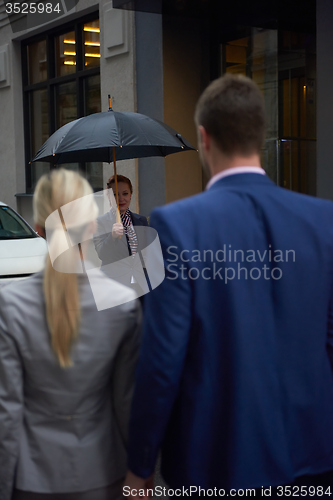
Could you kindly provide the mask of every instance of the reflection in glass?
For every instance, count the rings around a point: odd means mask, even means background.
[[[299,134],[299,80],[298,76],[293,78],[282,79],[282,85],[283,93],[282,91],[283,111],[283,136],[288,136],[297,137]]]
[[[296,191],[304,193],[309,193],[311,189],[311,183],[313,183],[313,179],[311,177],[311,172],[308,168],[308,164],[309,160],[313,162],[315,161],[315,157],[316,145],[315,141],[302,140],[280,139],[280,150],[281,156],[280,161],[282,181],[283,187]]]
[[[75,33],[76,32],[72,31],[65,34],[55,37],[56,63],[56,76],[62,76],[76,72],[76,50]]]
[[[33,158],[45,141],[48,139],[49,135],[48,97],[47,89],[42,89],[40,90],[32,91],[29,95],[30,119],[31,154]],[[34,189],[38,180],[44,173],[48,173],[50,169],[50,163],[45,162],[30,163],[31,171],[32,191]]]
[[[42,89],[40,90],[32,91],[30,94],[30,115],[31,119],[30,126],[30,131],[32,142],[32,155],[34,156],[49,136],[48,119],[48,106],[47,89]]]
[[[89,115],[93,113],[101,112],[101,98],[100,79],[100,75],[94,75],[96,76],[89,77],[85,79],[85,116]]]
[[[96,75],[91,77],[86,78],[85,83],[85,115],[96,113],[101,111],[101,102],[100,79],[100,75]],[[95,191],[102,190],[103,188],[103,166],[102,162],[88,162],[84,164],[85,169],[84,173],[87,179],[90,183]]]
[[[264,94],[267,124],[267,131],[265,143],[261,153],[262,164],[271,179],[286,188],[305,193],[314,194],[315,178],[316,150],[316,52],[315,35],[288,31],[238,26],[230,37],[227,33],[221,47],[221,73],[245,74],[255,81]]]
[[[225,58],[226,66],[225,70],[227,73],[240,74],[246,75],[248,73],[247,66],[247,57],[249,50],[249,45],[250,37],[246,37],[232,40],[225,45]]]
[[[316,180],[316,114],[315,89],[316,69],[316,52],[315,35],[285,31],[281,31],[279,39],[279,81],[280,85],[279,102],[280,139],[281,185],[295,191],[314,195]]]
[[[67,27],[70,31],[63,33],[62,28],[56,33],[52,31],[48,32],[48,37],[35,42],[29,42],[25,49],[27,62],[24,66],[24,94],[27,105],[27,124],[28,144],[27,161],[29,162],[48,138],[51,133],[67,123],[78,118],[78,108],[80,115],[87,115],[101,111],[101,96],[99,71],[100,61],[100,33],[99,20],[84,23],[80,20]],[[82,171],[90,181],[95,189],[103,189],[102,163],[78,164],[65,165],[66,168]],[[38,180],[44,173],[49,172],[51,165],[45,162],[29,163],[27,179],[27,188],[29,192],[33,191]],[[52,115],[48,114],[48,109],[52,109]]]
[[[290,189],[298,190],[298,152],[298,142],[291,140],[281,140],[281,167],[283,182],[283,187]]]
[[[61,84],[56,87],[56,128],[59,128],[69,122],[73,120],[77,119],[77,101],[76,82],[68,82],[70,83]]]
[[[85,176],[95,191],[102,190],[103,188],[103,163],[101,162],[89,162],[85,163]]]
[[[46,39],[27,45],[28,70],[28,83],[33,84],[41,82],[47,80],[47,66],[46,43]]]
[[[50,164],[46,162],[37,162],[31,164],[31,182],[32,186],[30,191],[33,193],[37,183],[41,176],[50,172]]]
[[[315,139],[316,135],[315,126],[316,121],[314,118],[314,81],[310,79],[306,79],[304,75],[300,76],[294,76],[288,75],[288,77],[281,79],[282,94],[281,92],[282,133],[284,137],[295,137],[311,139]]]
[[[221,45],[221,73],[241,74],[250,77],[256,82],[263,93],[265,102],[267,120],[266,127],[267,130],[265,142],[261,152],[262,165],[271,179],[276,182],[278,174],[277,169],[277,154],[276,141],[278,137],[278,35],[277,30],[254,28],[239,27],[239,35],[237,33]]]
[[[87,162],[85,163],[64,163],[59,166],[68,170],[72,170],[79,173],[86,178],[91,185],[95,191],[102,190],[103,188],[103,162]]]
[[[84,24],[84,65],[85,69],[96,67],[100,65],[100,34],[99,19],[91,22]]]

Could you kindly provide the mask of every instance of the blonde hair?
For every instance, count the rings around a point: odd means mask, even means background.
[[[52,255],[56,251],[60,256],[62,249],[57,248],[65,232],[68,239],[68,229],[75,229],[79,227],[85,229],[88,223],[97,217],[97,206],[92,195],[92,189],[88,182],[76,172],[58,168],[47,175],[42,176],[38,182],[35,191],[33,201],[33,210],[35,223],[46,229],[47,240],[49,251],[46,261],[43,287],[45,299],[47,324],[51,335],[51,341],[52,347],[59,361],[60,366],[64,368],[72,365],[70,354],[71,347],[77,337],[80,323],[80,307],[77,274],[76,270],[78,261],[77,246],[69,249],[74,251],[65,252],[66,266],[62,257],[62,267],[56,266]],[[75,210],[75,203],[70,203],[83,197],[87,197]],[[65,225],[63,215],[65,206],[70,207],[70,211],[66,210],[66,218]],[[52,231],[48,231],[48,220],[52,220]]]

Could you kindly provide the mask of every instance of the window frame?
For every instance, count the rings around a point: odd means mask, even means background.
[[[88,69],[84,69],[83,39],[84,35],[83,26],[87,23],[100,19],[98,10],[94,12],[75,20],[69,22],[61,26],[22,41],[21,47],[22,59],[22,79],[23,99],[24,133],[25,163],[26,189],[26,193],[30,194],[33,190],[32,173],[32,168],[31,161],[33,156],[32,149],[32,131],[30,126],[31,122],[30,97],[31,92],[33,91],[46,89],[48,98],[48,128],[49,136],[57,130],[56,123],[56,89],[57,85],[70,82],[75,82],[77,93],[77,118],[85,116],[85,81],[88,77],[100,75],[100,65]],[[66,33],[70,31],[75,31],[77,67],[76,71],[70,74],[62,76],[56,76],[55,38],[58,36]],[[46,40],[47,66],[47,80],[33,84],[29,84],[28,52],[27,48],[31,44],[42,40]],[[54,168],[54,165],[50,164],[50,170]]]

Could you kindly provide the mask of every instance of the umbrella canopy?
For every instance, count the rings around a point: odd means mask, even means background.
[[[174,153],[187,150],[194,150],[190,143],[173,129],[163,123],[141,114],[129,112],[116,112],[111,109],[109,111],[97,113],[75,120],[58,129],[43,145],[31,161],[48,161],[56,164],[76,162],[94,162],[98,161],[109,162],[133,158],[157,156],[164,156]]]

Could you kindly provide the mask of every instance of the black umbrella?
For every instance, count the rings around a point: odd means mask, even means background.
[[[118,200],[116,160],[144,157],[163,156],[178,152],[196,149],[179,134],[175,130],[163,123],[140,113],[126,112],[117,112],[113,111],[110,104],[110,111],[97,113],[75,120],[58,129],[42,146],[35,156],[32,161],[47,161],[57,164],[61,163],[101,161],[106,162],[114,162],[116,184],[115,188],[118,207]]]
[[[194,149],[184,138],[173,129],[162,123],[147,116],[138,113],[124,112],[116,112],[112,111],[97,113],[72,121],[59,129],[43,144],[32,161],[47,161],[57,164],[62,163],[99,161],[108,162],[113,162],[113,152],[115,147],[116,160],[120,160],[140,157],[163,156],[181,151]]]

